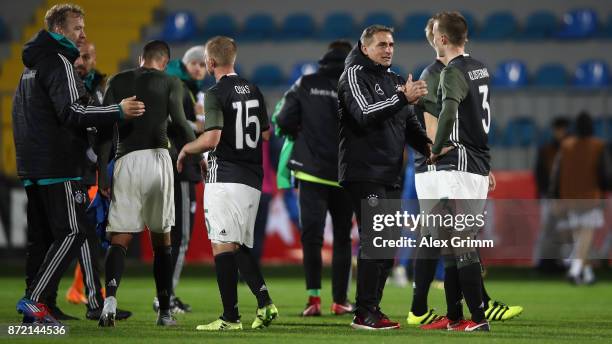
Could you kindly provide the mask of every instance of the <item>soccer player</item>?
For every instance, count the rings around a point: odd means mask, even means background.
[[[361,200],[367,200],[374,203],[379,199],[400,199],[400,177],[404,147],[407,141],[423,154],[428,155],[430,142],[409,105],[417,102],[419,98],[428,92],[424,81],[413,82],[411,74],[407,81],[389,70],[393,59],[394,48],[393,29],[380,25],[372,25],[364,30],[358,43],[345,60],[345,70],[340,79],[338,90],[340,123],[339,128],[339,183],[348,189],[359,226],[361,252],[358,259],[356,311],[351,326],[356,329],[375,330],[395,329],[400,327],[399,323],[391,320],[381,311],[380,305],[386,280],[393,266],[394,259],[370,257],[363,250],[365,244],[372,242],[375,233],[371,226],[361,226]]]
[[[430,159],[435,165],[437,172],[437,188],[429,193],[425,198],[442,201],[436,202],[436,208],[450,209],[451,214],[456,215],[459,210],[468,214],[482,214],[489,186],[490,159],[488,144],[488,134],[491,123],[491,111],[489,103],[489,72],[483,64],[464,53],[467,36],[467,24],[462,15],[456,12],[440,12],[433,17],[433,45],[439,57],[448,59],[448,63],[440,75],[440,85],[438,91],[438,102],[441,106],[436,134]],[[482,281],[480,260],[475,247],[451,247],[442,251],[445,259],[445,291],[447,307],[448,329],[459,331],[489,331],[489,324],[485,317],[482,290]],[[463,239],[474,235],[478,228],[472,228],[461,231],[454,228],[437,228],[437,232],[430,230],[430,235],[444,240],[459,237]],[[471,320],[463,320],[457,310],[457,303],[461,302],[461,291],[471,313]]]
[[[232,38],[217,36],[206,42],[206,71],[215,78],[216,84],[205,93],[205,132],[194,141],[183,146],[177,161],[177,169],[181,173],[187,155],[209,152],[208,159],[209,168],[204,195],[204,206],[206,225],[212,245],[218,285],[223,306],[223,313],[220,318],[206,325],[200,325],[195,329],[205,331],[242,330],[238,307],[237,292],[238,270],[256,298],[258,306],[252,328],[266,328],[278,315],[278,310],[272,301],[260,270],[250,251],[253,245],[254,227],[263,179],[262,158],[262,138],[269,139],[269,124],[263,95],[256,86],[235,73],[234,66],[238,48]]]
[[[326,216],[329,210],[333,224],[332,291],[333,296],[332,313],[339,315],[354,312],[354,306],[347,300],[347,293],[350,280],[351,258],[351,234],[353,211],[348,192],[338,184],[338,151],[337,86],[338,80],[344,69],[344,60],[353,47],[347,41],[344,46],[328,50],[319,62],[319,70],[315,73],[303,76],[285,93],[281,108],[275,119],[281,133],[287,135],[295,142],[288,166],[293,172],[298,184],[301,236],[308,302],[301,316],[321,316],[321,284],[322,262],[321,253]],[[331,45],[339,45],[343,42],[335,42]]]
[[[429,329],[447,329],[448,318],[440,316],[432,309],[428,310],[427,301],[430,285],[433,280],[440,255],[440,248],[419,247],[414,265],[413,301],[407,320],[408,325],[432,325],[423,327]],[[438,56],[433,63],[426,67],[419,79],[426,81],[428,89],[428,93],[415,109],[420,122],[426,129],[429,139],[435,139],[438,124],[437,117],[439,109],[437,95],[441,73],[448,62],[448,56]],[[429,197],[436,197],[430,191],[437,189],[433,187],[437,182],[438,175],[434,166],[426,164],[427,158],[417,152],[415,159],[415,183],[418,197],[423,200],[421,204],[421,210],[428,211]],[[519,315],[523,310],[521,306],[508,306],[501,302],[490,300],[483,283],[483,297],[485,304],[485,314],[488,320],[509,320]],[[432,18],[428,21],[425,31],[428,42],[433,48],[433,29],[434,19]],[[489,192],[495,188],[495,178],[490,172],[489,187]],[[457,312],[462,315],[462,304],[457,303]]]
[[[87,147],[86,128],[94,126],[111,125],[121,120],[141,116],[145,105],[129,96],[119,104],[113,103],[103,107],[90,105],[83,82],[77,75],[72,63],[79,57],[78,47],[82,45],[86,38],[84,31],[84,12],[79,6],[66,4],[52,6],[45,14],[46,30],[41,30],[24,47],[22,55],[25,68],[14,96],[12,120],[17,162],[17,174],[24,184],[28,200],[27,221],[26,294],[17,304],[17,312],[24,314],[24,322],[57,323],[56,319],[51,315],[45,303],[56,290],[60,278],[81,247],[87,231],[92,230],[85,214],[87,203],[87,191],[82,182],[82,178]]]
[[[173,259],[173,291],[175,292],[179,282],[183,267],[193,228],[193,220],[196,207],[195,192],[196,184],[202,181],[200,170],[199,161],[194,161],[186,165],[182,173],[178,173],[174,167],[174,191],[175,213],[175,225],[171,232]],[[196,135],[202,132],[203,122],[197,120],[196,116],[202,113],[201,105],[195,103],[202,88],[205,75],[204,48],[201,44],[192,47],[186,51],[182,58],[170,61],[166,69],[167,74],[176,76],[181,80],[184,87],[183,107],[185,116]],[[181,131],[180,127],[171,122],[168,127],[168,134],[171,144],[170,151],[171,157],[175,162],[181,148],[187,142],[182,142]],[[171,308],[174,313],[191,312],[191,306],[173,294],[171,298]],[[156,313],[160,303],[155,297],[152,307]]]
[[[182,102],[183,96],[183,87],[179,79],[168,75],[163,72],[170,58],[170,49],[165,42],[156,40],[146,44],[143,49],[139,68],[122,72],[109,79],[103,103],[113,103],[114,99],[134,94],[146,104],[147,112],[140,120],[119,126],[111,193],[106,164],[110,150],[110,141],[105,141],[100,149],[99,187],[105,195],[112,194],[106,231],[112,236],[106,259],[106,297],[103,310],[99,320],[99,327],[114,327],[117,310],[116,294],[123,274],[126,251],[134,234],[143,231],[145,226],[149,229],[154,253],[154,274],[159,306],[157,326],[176,326],[176,321],[170,312],[170,297],[172,293],[172,264],[170,231],[175,222],[174,210],[172,162],[168,150],[167,124],[169,115],[171,120],[182,128],[182,138],[186,141],[194,140],[195,136],[184,115]]]

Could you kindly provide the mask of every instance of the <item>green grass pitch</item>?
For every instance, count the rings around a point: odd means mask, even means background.
[[[122,281],[118,295],[119,307],[135,312],[129,320],[118,322],[116,328],[98,328],[96,321],[82,320],[65,322],[70,328],[68,337],[9,338],[0,334],[0,342],[23,343],[135,343],[238,343],[354,343],[453,343],[457,342],[474,343],[563,343],[611,342],[612,334],[612,288],[608,280],[589,287],[574,287],[562,281],[548,279],[544,280],[497,278],[493,272],[487,280],[488,289],[493,297],[509,304],[520,304],[526,308],[519,318],[505,322],[493,322],[491,333],[456,333],[444,331],[424,331],[405,325],[405,319],[411,302],[411,288],[401,289],[391,285],[387,285],[382,305],[384,311],[393,319],[403,321],[401,330],[372,332],[357,331],[350,328],[351,316],[334,316],[329,314],[331,297],[329,280],[325,280],[322,295],[324,316],[304,319],[298,315],[304,306],[306,299],[303,280],[294,273],[292,277],[273,276],[266,281],[281,316],[266,330],[250,330],[256,304],[246,285],[239,285],[240,310],[245,331],[229,333],[206,333],[195,331],[196,325],[215,320],[221,313],[220,297],[210,267],[194,268],[180,283],[177,294],[192,306],[195,312],[176,316],[180,325],[175,328],[159,328],[154,325],[156,317],[151,306],[154,293],[153,278],[141,273],[136,276],[128,271]],[[23,290],[23,280],[19,277],[0,277],[0,324],[16,324],[20,319],[15,310],[15,305]],[[63,296],[72,279],[65,277],[61,283],[59,305],[66,313],[84,318],[85,308],[65,303]],[[432,289],[430,293],[430,305],[444,312],[443,290]],[[354,296],[354,282],[350,294]],[[150,266],[141,270],[150,271]]]

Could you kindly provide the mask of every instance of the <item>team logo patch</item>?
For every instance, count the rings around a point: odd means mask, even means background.
[[[376,84],[375,87],[375,92],[380,95],[384,95],[384,93],[380,85],[378,84]]]
[[[219,234],[223,236],[226,236],[227,234],[228,233],[224,230],[226,229],[222,229]]]
[[[86,196],[82,191],[78,190],[77,190],[74,195],[75,202],[79,204],[83,204],[86,200]]]
[[[379,196],[375,194],[372,194],[367,196],[367,200],[368,204],[372,207],[376,207],[379,203]]]

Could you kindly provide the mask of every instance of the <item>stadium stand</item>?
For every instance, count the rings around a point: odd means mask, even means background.
[[[592,37],[596,32],[598,28],[598,21],[596,12],[592,9],[578,9],[570,11],[563,16],[562,26],[557,36],[562,39],[583,39]]]
[[[518,37],[519,39],[530,40],[539,40],[551,38],[557,31],[559,26],[559,22],[556,16],[552,12],[545,10],[541,11],[538,11],[531,14],[527,17],[524,27]]]
[[[238,36],[238,40],[247,41],[272,40],[277,38],[277,27],[274,19],[270,14],[256,13],[246,19],[244,26],[241,32]]]
[[[349,38],[354,37],[355,33],[355,23],[353,18],[351,14],[344,12],[338,12],[330,14],[326,17],[320,32],[319,38],[323,40],[331,40],[343,38]]]
[[[297,40],[310,39],[314,37],[316,29],[314,19],[309,14],[305,13],[294,13],[289,15],[284,19],[279,37],[279,38],[287,40]]]
[[[507,11],[496,12],[489,15],[486,19],[480,31],[479,30],[475,38],[480,40],[495,41],[514,39],[518,32],[518,27],[517,20],[511,12]]]
[[[532,82],[533,86],[548,88],[554,88],[565,87],[568,83],[568,78],[567,73],[563,65],[556,63],[548,63],[540,66],[536,72]]]
[[[597,60],[590,60],[580,63],[578,66],[575,73],[574,85],[578,87],[587,88],[600,88],[609,86],[610,73],[608,65],[605,61]]]
[[[214,36],[221,35],[235,37],[238,31],[238,27],[235,20],[233,16],[225,13],[221,13],[209,16],[206,21],[202,28],[199,39],[204,40]]]
[[[411,41],[422,40],[424,36],[423,30],[428,20],[432,14],[423,12],[424,13],[415,13],[407,15],[404,19],[402,24],[396,34],[396,38],[399,40]]]
[[[519,88],[527,85],[528,81],[528,75],[527,68],[524,62],[519,60],[509,60],[500,62],[493,76],[493,85],[502,88]]]
[[[195,17],[191,12],[185,11],[170,13],[166,18],[164,23],[164,27],[160,38],[170,43],[189,41],[195,39],[197,32],[197,25]]]

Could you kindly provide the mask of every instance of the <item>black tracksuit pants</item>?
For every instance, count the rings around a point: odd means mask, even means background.
[[[88,230],[93,230],[92,225],[88,221],[85,213],[88,202],[87,189],[78,181],[68,181],[49,185],[30,185],[25,188],[28,200],[27,211],[28,224],[27,229],[26,280],[26,297],[36,302],[43,302],[53,298],[62,275],[73,260],[79,253]]]
[[[304,181],[300,180],[298,184],[299,190],[299,199],[301,238],[303,250],[303,262],[306,280],[306,289],[321,289],[322,262],[321,253],[327,211],[329,211],[332,219],[333,227],[332,285],[333,302],[342,303],[347,302],[347,293],[350,280],[351,258],[351,242],[350,233],[352,226],[353,209],[348,192],[343,188]]]
[[[356,300],[357,312],[373,312],[378,308],[382,298],[385,284],[394,264],[394,259],[378,259],[364,258],[360,252],[358,257],[357,278],[357,293]],[[385,199],[399,199],[401,195],[399,188],[395,188],[382,184],[367,182],[351,182],[346,185],[347,190],[349,191],[352,203],[357,219],[359,225],[360,241],[362,243],[373,238],[374,233],[372,228],[362,228],[361,219],[361,201],[372,198]]]

